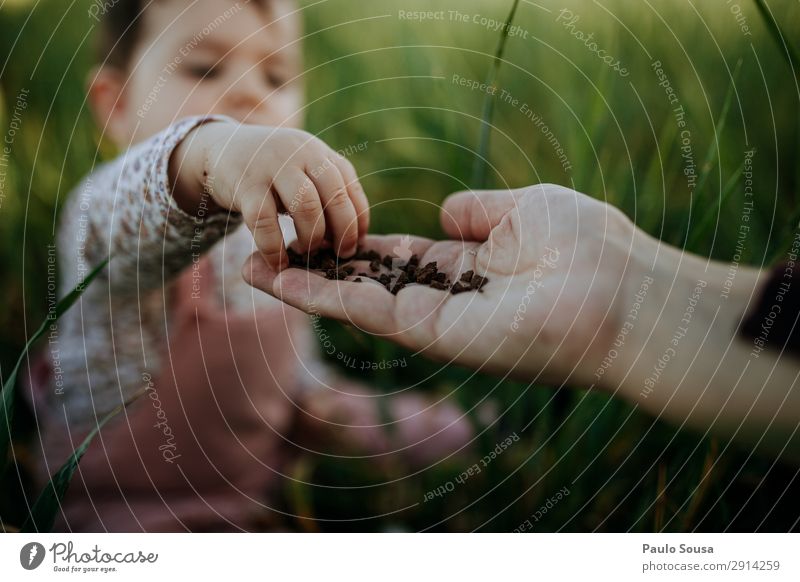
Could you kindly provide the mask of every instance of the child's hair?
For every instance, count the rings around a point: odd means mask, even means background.
[[[147,7],[156,2],[175,1],[177,0],[116,0],[107,6],[100,22],[100,27],[96,49],[96,60],[101,63],[115,67],[123,70],[127,69],[132,54],[139,40],[143,18],[143,14]],[[240,0],[238,2],[251,3],[262,9],[266,9],[273,0]]]

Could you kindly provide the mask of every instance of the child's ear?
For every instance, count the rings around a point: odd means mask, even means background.
[[[106,136],[118,145],[127,143],[130,137],[127,116],[127,102],[124,90],[127,76],[117,68],[107,65],[95,67],[91,70],[87,79],[87,91],[90,105],[95,121]]]

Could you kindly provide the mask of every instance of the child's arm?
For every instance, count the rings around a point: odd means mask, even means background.
[[[358,233],[367,229],[368,205],[351,165],[313,136],[296,130],[240,125],[221,115],[183,119],[96,170],[76,189],[62,214],[58,250],[63,290],[71,289],[110,253],[113,259],[102,276],[85,290],[80,303],[58,323],[58,342],[51,350],[53,367],[58,367],[60,385],[48,390],[46,396],[55,406],[66,405],[71,424],[83,424],[106,412],[142,388],[144,372],[157,372],[168,315],[159,290],[234,227],[246,221],[264,253],[284,253],[277,221],[278,200],[293,217],[301,244],[312,249],[328,234],[346,251],[355,250]]]
[[[192,117],[180,121],[95,170],[74,190],[61,214],[57,248],[61,295],[74,287],[99,263],[111,253],[113,259],[101,276],[85,289],[78,304],[66,313],[58,323],[57,336],[50,339],[46,352],[52,372],[47,385],[43,385],[33,396],[40,414],[55,414],[54,422],[67,421],[74,430],[89,426],[98,418],[143,388],[145,374],[157,371],[165,333],[164,297],[152,294],[241,222],[241,218],[226,212],[194,217],[179,208],[170,193],[169,164],[175,148],[194,128],[213,117]]]
[[[83,183],[63,213],[61,246],[75,252],[76,268],[83,275],[110,253],[113,258],[107,275],[115,296],[132,294],[159,287],[190,264],[230,230],[244,221],[252,232],[258,249],[277,267],[288,263],[277,215],[282,209],[292,216],[302,250],[315,251],[328,236],[341,256],[347,257],[355,253],[358,239],[367,232],[369,216],[368,203],[352,165],[321,141],[308,133],[291,129],[242,125],[224,116],[190,117],[173,125],[94,172]]]
[[[159,287],[190,264],[193,258],[203,253],[228,232],[241,223],[241,217],[234,213],[213,211],[210,207],[202,208],[193,215],[183,211],[172,197],[169,173],[170,160],[175,149],[193,129],[209,120],[226,118],[218,116],[185,118],[99,168],[85,179],[74,192],[62,213],[59,241],[64,288],[72,288],[97,264],[110,254],[114,256],[107,273],[112,297],[131,296]]]

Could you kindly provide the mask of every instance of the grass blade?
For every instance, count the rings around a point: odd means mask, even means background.
[[[11,441],[11,425],[13,417],[16,392],[16,381],[23,363],[27,360],[29,352],[35,343],[47,330],[57,320],[73,305],[82,294],[85,289],[96,277],[108,263],[110,258],[106,258],[89,273],[85,279],[57,303],[53,311],[30,338],[24,348],[15,365],[5,382],[2,389],[2,416],[0,420],[0,477],[4,474],[7,466]]]
[[[763,0],[753,0],[771,36],[778,47],[779,51],[788,64],[796,80],[800,79],[800,57],[789,40],[789,36],[783,32],[780,26]],[[788,240],[793,236],[792,232],[800,219],[800,207],[794,211],[786,227],[789,232],[786,236]],[[767,263],[772,264],[786,249],[790,243],[785,242],[778,246],[774,254]],[[797,168],[798,176],[795,182],[796,188],[800,181],[800,167]],[[800,144],[800,133],[795,138],[797,144]],[[800,126],[800,115],[797,124]],[[796,149],[800,150],[800,145]]]
[[[484,98],[481,123],[481,128],[477,152],[473,168],[472,184],[475,189],[486,189],[486,182],[488,161],[487,157],[491,132],[491,126],[494,114],[495,97],[487,92]],[[490,88],[495,86],[509,35],[509,31],[518,7],[519,0],[514,0],[511,10],[503,28],[496,52],[487,77],[486,83]]]
[[[142,390],[128,401],[118,406],[102,418],[90,432],[44,488],[36,500],[27,519],[19,529],[23,533],[50,532],[52,529],[63,499],[80,462],[93,440],[105,424],[125,408],[144,394],[146,390]]]
[[[687,249],[694,250],[700,239],[710,225],[714,217],[717,210],[721,211],[725,206],[730,196],[734,191],[737,182],[743,173],[744,169],[744,163],[742,163],[736,171],[731,176],[723,188],[719,201],[718,208],[712,205],[707,208],[703,216],[697,221],[686,246]]]
[[[708,178],[714,166],[713,162],[718,153],[718,146],[726,125],[735,90],[736,83],[740,74],[743,60],[740,58],[737,63],[724,99],[719,122],[714,129],[714,137],[709,145],[695,190],[698,196],[702,196]],[[685,239],[682,245],[684,249],[691,249],[689,241],[693,242],[705,232],[698,226],[692,228],[691,221],[692,212],[688,211],[683,226],[679,232],[685,234]],[[717,205],[720,212],[722,208],[722,194]],[[709,204],[710,210],[713,214],[713,204]],[[701,226],[706,221],[701,221]]]
[[[793,46],[789,42],[789,37],[782,30],[763,0],[754,0],[760,14],[761,15],[770,34],[778,46],[779,50],[789,65],[796,77],[800,77],[798,73],[798,66],[800,66],[800,59]]]
[[[723,106],[720,115],[720,120],[715,129],[715,137],[709,145],[704,162],[701,168],[701,172],[697,187],[698,192],[702,192],[713,167],[713,162],[719,150],[719,144],[727,123],[730,109],[735,91],[735,87],[740,75],[743,60],[741,57],[737,63],[733,72],[731,82],[723,102]]]

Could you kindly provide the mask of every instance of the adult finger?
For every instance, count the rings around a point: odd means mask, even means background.
[[[266,262],[256,253],[250,257],[243,267],[242,274],[246,282],[252,286],[268,293],[290,305],[308,313],[350,322],[372,333],[391,333],[393,329],[393,311],[396,297],[387,291],[383,286],[376,284],[328,280],[315,273],[302,269],[290,268],[279,272]]]
[[[434,338],[435,331],[433,325],[435,318],[431,316],[449,297],[443,292],[421,286],[409,286],[396,295],[391,294],[381,285],[368,282],[360,282],[328,280],[315,273],[301,269],[289,268],[279,272],[267,264],[258,254],[253,254],[242,269],[243,278],[252,286],[268,293],[290,305],[308,313],[348,322],[371,334],[380,335],[406,346],[413,347],[430,344]]]

